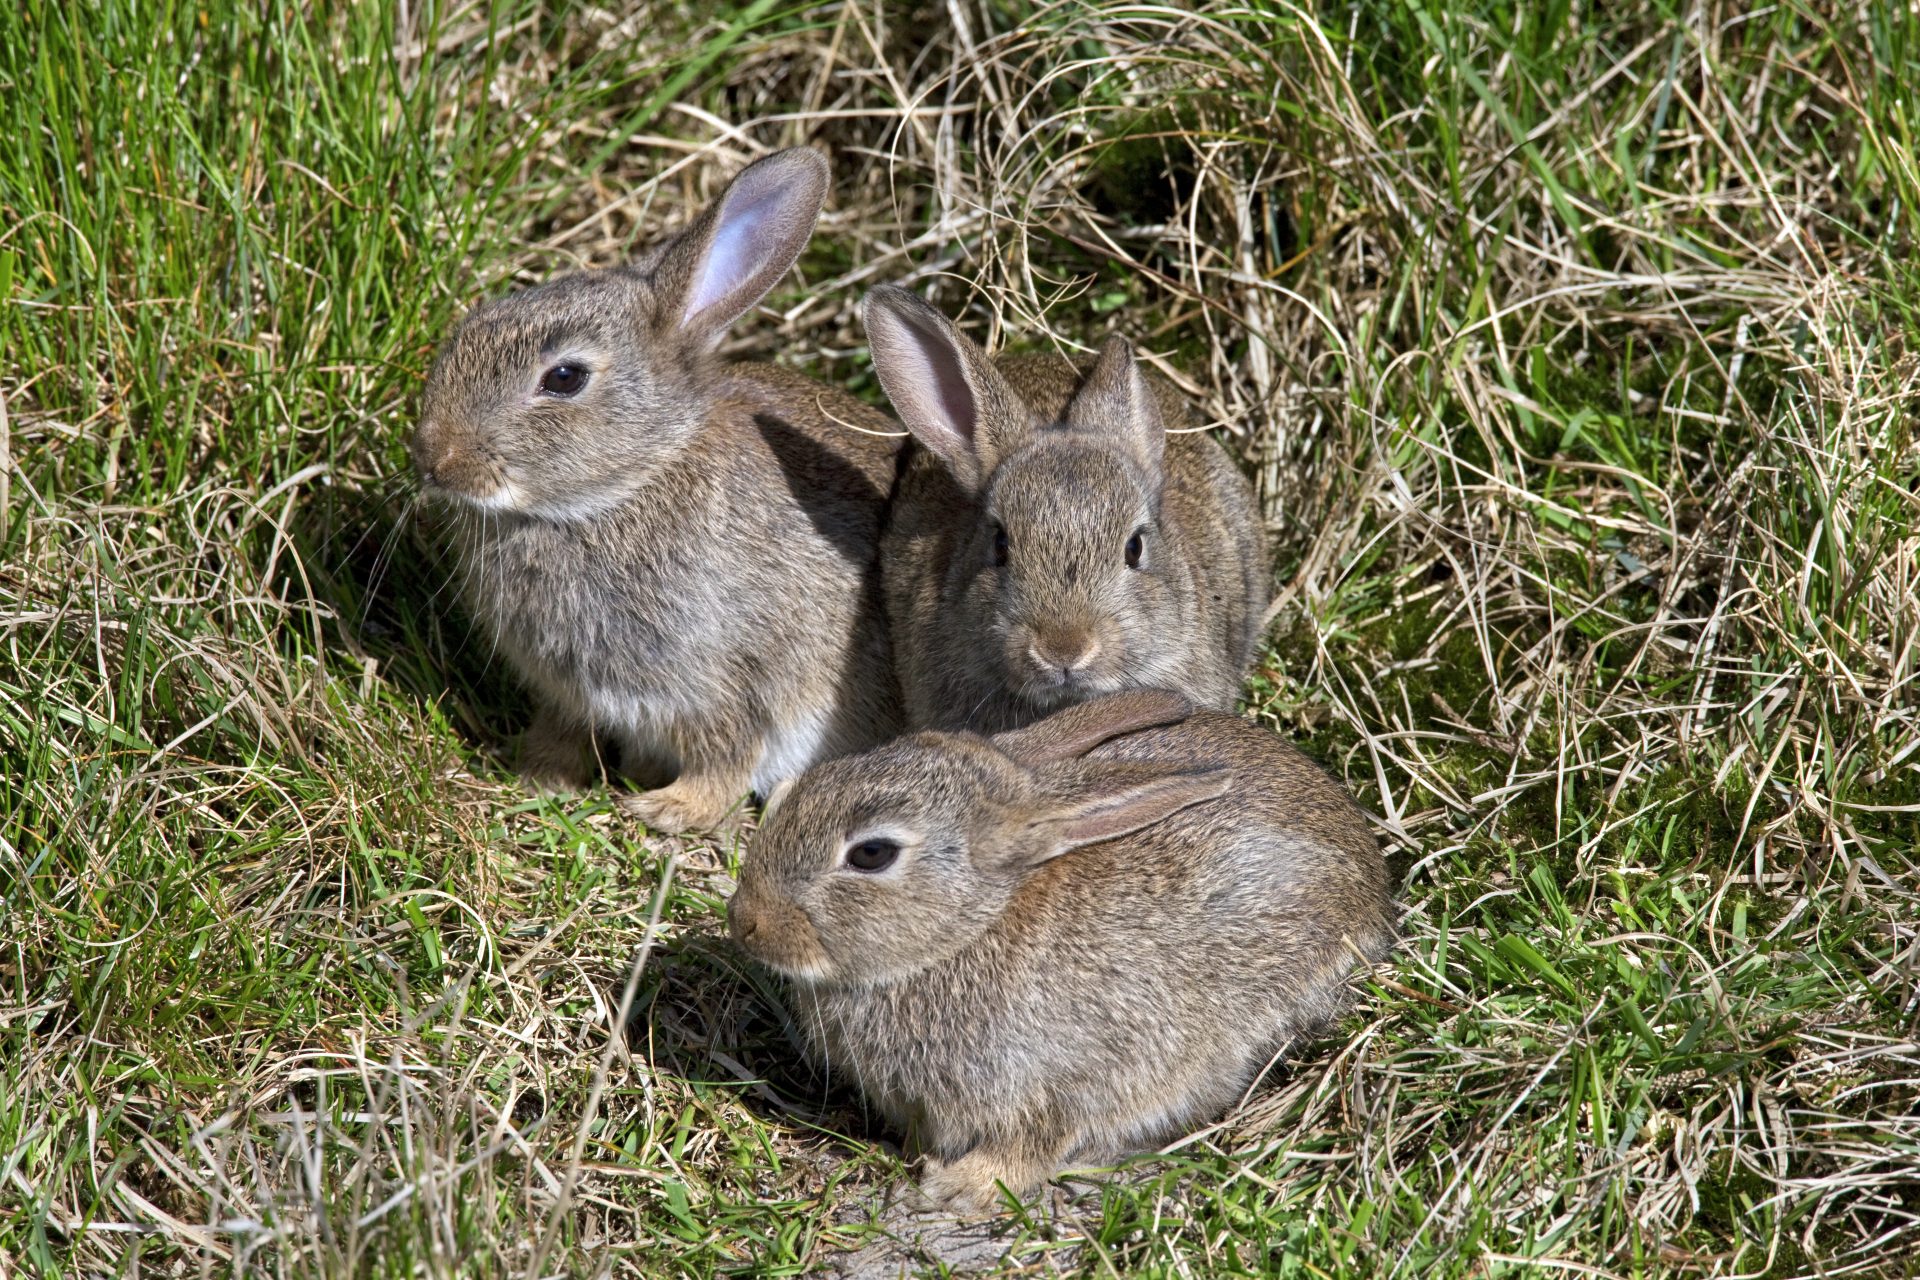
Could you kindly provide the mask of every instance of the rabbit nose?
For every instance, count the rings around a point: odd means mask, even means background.
[[[1028,647],[1029,656],[1037,666],[1069,675],[1084,670],[1098,659],[1103,649],[1097,637],[1089,633],[1061,637],[1036,635]]]
[[[444,431],[435,419],[423,419],[416,428],[410,444],[410,452],[415,465],[424,481],[430,484],[437,483],[439,479],[435,471],[445,464],[449,450],[444,438]]]
[[[737,894],[730,904],[728,911],[730,931],[737,942],[746,944],[754,940],[762,928],[762,917],[752,904],[744,900],[742,895]]]
[[[780,945],[784,935],[792,931],[793,918],[800,916],[799,910],[775,898],[770,898],[757,888],[742,888],[728,903],[728,918],[729,930],[736,941],[742,944],[758,944],[763,947]]]

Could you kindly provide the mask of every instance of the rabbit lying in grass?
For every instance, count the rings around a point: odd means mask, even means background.
[[[1270,586],[1262,526],[1251,488],[1216,442],[1200,432],[1167,433],[1188,423],[1192,411],[1170,386],[1145,376],[1125,339],[1110,337],[1090,366],[1047,355],[990,359],[931,305],[896,287],[871,291],[863,307],[876,372],[915,444],[906,463],[882,547],[883,582],[906,715],[910,726],[1002,730],[1086,697],[1130,687],[1166,687],[1186,694],[1202,705],[1231,711],[1251,657]]]
[[[426,494],[450,507],[460,583],[470,609],[534,692],[539,708],[522,766],[539,784],[574,787],[591,778],[590,745],[613,742],[627,770],[670,773],[668,786],[621,796],[623,807],[660,831],[712,827],[750,789],[761,793],[818,760],[880,741],[896,729],[897,709],[877,592],[877,540],[898,452],[891,421],[849,396],[774,365],[721,362],[713,353],[723,334],[789,270],[809,239],[828,185],[827,163],[815,153],[793,148],[752,164],[684,231],[627,267],[574,274],[475,308],[446,343],[432,369],[411,451]]]
[[[792,980],[796,1020],[825,1069],[848,1075],[926,1157],[922,1188],[932,1200],[967,1210],[992,1205],[1000,1185],[1022,1196],[1066,1164],[1098,1162],[1184,1134],[1233,1105],[1277,1052],[1340,1012],[1357,958],[1384,956],[1397,932],[1386,867],[1360,812],[1340,785],[1278,737],[1233,715],[1201,711],[1169,691],[1129,691],[1082,703],[999,737],[925,732],[816,767],[775,794],[729,907],[731,933],[750,955]]]

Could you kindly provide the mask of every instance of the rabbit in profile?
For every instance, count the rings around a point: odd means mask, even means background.
[[[1001,1186],[1022,1196],[1059,1169],[1162,1144],[1232,1107],[1280,1049],[1324,1024],[1348,1003],[1347,981],[1360,957],[1384,957],[1397,934],[1387,867],[1360,811],[1340,785],[1280,738],[1234,715],[1196,710],[1181,694],[1135,689],[1080,703],[995,738],[927,730],[814,768],[776,793],[748,853],[729,910],[730,932],[745,951],[791,981],[794,1021],[824,1069],[848,1076],[924,1155],[923,1192],[960,1210],[989,1207]]]
[[[1231,711],[1252,655],[1271,586],[1262,523],[1250,486],[1215,440],[1199,432],[1168,433],[1194,416],[1175,389],[1144,374],[1125,338],[1111,336],[1091,363],[1034,355],[991,360],[938,310],[903,289],[883,286],[870,292],[863,307],[875,370],[900,419],[913,436],[882,545],[883,587],[908,726],[1003,730],[1075,701],[1124,688],[1161,687],[1183,692],[1202,706]]]
[[[621,794],[622,807],[660,831],[712,827],[748,791],[765,792],[815,761],[886,739],[899,718],[878,595],[877,540],[896,465],[895,428],[884,414],[801,375],[769,364],[722,362],[714,352],[725,332],[789,270],[808,241],[829,183],[822,157],[797,147],[752,163],[685,230],[625,267],[572,274],[475,308],[442,347],[430,374],[410,450],[425,493],[448,511],[466,605],[534,694],[538,710],[522,754],[522,769],[541,786],[578,787],[592,776],[592,747],[612,743],[626,772],[672,777],[664,787]]]

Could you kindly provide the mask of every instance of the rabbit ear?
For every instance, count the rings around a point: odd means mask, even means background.
[[[1157,767],[1137,764],[1062,765],[1071,773],[1069,799],[1054,801],[1027,822],[1026,838],[1019,842],[1025,865],[1036,865],[1083,846],[1117,838],[1160,822],[1180,810],[1224,795],[1232,780],[1227,768],[1172,772]]]
[[[663,302],[662,318],[702,347],[714,346],[728,327],[753,307],[792,266],[808,242],[828,188],[829,167],[822,155],[798,146],[767,156],[741,171],[716,203],[710,206],[663,253],[654,272]]]
[[[1126,733],[1185,720],[1196,709],[1190,698],[1164,689],[1128,690],[1070,706],[1024,728],[1002,733],[991,739],[996,747],[1017,762],[1030,767],[1048,763],[1077,759],[1103,742]]]
[[[1010,432],[1032,415],[977,345],[958,330],[946,316],[917,296],[899,287],[879,286],[868,294],[862,306],[875,370],[900,419],[918,442],[941,458],[958,481],[969,490],[978,489],[1004,454]]]
[[[1158,404],[1136,358],[1130,342],[1115,333],[1103,343],[1097,361],[1066,410],[1065,419],[1070,428],[1106,439],[1124,448],[1156,486],[1162,474],[1165,445],[1165,423]]]
[[[762,823],[771,818],[775,810],[792,791],[798,778],[791,776],[779,781],[765,797],[762,809]]]

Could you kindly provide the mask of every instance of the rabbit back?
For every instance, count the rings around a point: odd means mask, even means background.
[[[1230,715],[1202,712],[1180,725],[1133,734],[1098,747],[1088,759],[1223,767],[1233,775],[1225,794],[1131,835],[1076,850],[1039,868],[1019,889],[999,923],[949,960],[895,984],[876,988],[800,987],[800,1018],[823,1061],[849,1069],[884,1113],[916,1128],[927,1151],[946,1157],[1042,1128],[1074,1136],[1068,1158],[1095,1162],[1187,1132],[1233,1105],[1275,1054],[1338,1015],[1348,1002],[1347,979],[1359,954],[1375,959],[1391,948],[1396,926],[1386,867],[1362,816],[1338,784],[1278,737]]]

